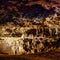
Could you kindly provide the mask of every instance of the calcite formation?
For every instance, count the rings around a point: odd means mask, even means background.
[[[0,29],[1,27],[0,32],[0,45],[1,53],[3,53],[13,55],[18,54],[16,55],[26,54],[30,54],[34,53],[32,54],[36,53],[47,52],[56,48],[60,48],[60,21],[58,16],[55,17],[55,15],[51,18],[47,17],[43,22],[43,18],[42,20],[37,20],[37,22],[34,21],[30,22],[32,21],[28,19],[27,18],[25,22],[23,17],[22,20],[24,24],[22,27],[17,24],[17,25],[11,22],[11,23],[4,24],[0,25]]]
[[[51,50],[53,50],[57,48],[59,49],[60,47],[60,0],[7,0],[9,1],[5,0],[0,0],[0,52],[1,54],[16,55],[29,54],[42,53],[47,52]]]

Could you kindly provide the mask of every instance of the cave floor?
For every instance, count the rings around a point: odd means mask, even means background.
[[[4,54],[6,55],[0,54],[0,60],[60,60],[60,49],[56,49],[56,50],[44,53],[40,53],[39,55],[39,53],[35,54],[23,55],[8,55]]]

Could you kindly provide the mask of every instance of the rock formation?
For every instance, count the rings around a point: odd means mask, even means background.
[[[15,55],[16,53],[17,55],[20,54],[18,55],[25,54],[30,54],[34,53],[32,54],[36,53],[47,52],[51,50],[53,50],[57,48],[58,50],[60,47],[60,0],[20,0],[22,1],[18,0],[0,0],[1,4],[0,2],[0,9],[1,7],[0,12],[0,50],[1,48],[0,53],[5,54]]]

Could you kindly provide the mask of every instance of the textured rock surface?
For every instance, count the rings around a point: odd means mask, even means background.
[[[25,1],[21,0],[22,1],[18,0],[11,1],[11,0],[8,1],[4,0],[0,0],[1,4],[0,2],[0,9],[1,7],[0,12],[0,53],[5,54],[9,54],[13,55],[18,54],[16,55],[24,54],[39,53],[43,52],[47,52],[51,50],[53,50],[57,48],[59,49],[60,47],[60,3],[59,5],[60,1],[58,0],[53,0],[53,1],[51,0],[47,1],[49,0],[45,0],[41,1],[43,0],[39,1],[41,0],[35,1],[30,0],[28,1],[29,0]],[[45,4],[42,4],[43,3]]]
[[[5,24],[1,24],[0,27],[1,28],[0,31],[0,40],[2,43],[0,45],[0,49],[2,50],[1,53],[11,54],[15,54],[13,55],[18,54],[27,54],[36,53],[47,52],[51,50],[53,50],[57,48],[60,48],[60,22],[59,17],[54,15],[51,19],[49,17],[44,20],[44,23],[42,18],[41,22],[40,19],[38,22],[38,19],[36,23],[35,20],[36,22],[35,18],[31,23],[30,21],[26,19],[27,20],[23,21],[24,18],[22,18],[22,20],[24,24],[25,25],[21,26],[17,24],[15,24],[12,22]]]

